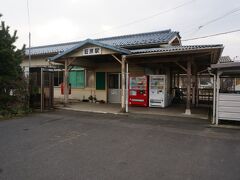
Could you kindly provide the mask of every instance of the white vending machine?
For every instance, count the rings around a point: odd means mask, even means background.
[[[160,107],[164,108],[164,107],[168,106],[169,102],[169,96],[167,90],[168,86],[167,88],[168,81],[167,83],[167,76],[165,75],[150,75],[149,78],[149,107]]]

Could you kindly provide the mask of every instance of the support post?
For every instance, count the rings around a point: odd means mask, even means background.
[[[218,70],[216,79],[217,81],[216,96],[216,125],[220,124],[219,123],[219,97],[220,83],[220,76],[221,74]]]
[[[64,77],[64,107],[66,107],[68,103],[68,97],[69,99],[68,94],[69,94],[68,89],[68,59],[66,59],[65,62]]]
[[[196,64],[194,64],[193,74],[194,76],[193,77],[193,81],[192,96],[192,103],[194,106],[195,108],[196,104],[196,101],[197,97],[196,99],[197,91],[196,93],[197,89],[197,85],[198,87],[197,82],[197,68]]]
[[[125,85],[125,80],[126,82],[125,75],[125,67],[126,63],[125,65],[126,60],[126,56],[124,55],[122,56],[121,67],[121,76],[122,88],[121,92],[122,90],[121,101],[121,112],[126,112],[125,106],[126,108],[125,100],[126,100]]]
[[[173,78],[173,88],[177,87],[176,86],[176,73],[174,71]]]
[[[191,105],[191,61],[190,58],[187,62],[187,96],[186,109],[185,114],[190,115],[191,115],[191,107],[190,109]]]
[[[214,77],[213,81],[214,85],[213,90],[213,115],[212,124],[215,124],[216,122],[216,76],[214,73],[213,79]]]
[[[174,89],[172,81],[173,78],[172,73],[173,73],[171,67],[170,69],[170,76],[169,80],[170,86],[170,93],[169,91],[170,95],[174,94],[172,92],[173,87]]]
[[[126,64],[126,113],[130,112],[129,111],[128,104],[128,99],[129,93],[128,95],[129,91],[129,83],[128,85],[129,79],[129,67],[127,62]]]
[[[51,85],[52,89],[51,87],[51,108],[54,108],[54,70],[51,75],[52,76]]]
[[[196,77],[195,76],[196,80],[196,107],[200,106],[199,105],[199,78],[198,74],[195,75]]]
[[[41,112],[43,112],[44,108],[44,73],[43,75],[44,71],[43,73],[43,68],[41,68],[41,75],[40,73],[41,79]]]
[[[180,88],[180,75],[178,71],[177,74],[177,87]]]

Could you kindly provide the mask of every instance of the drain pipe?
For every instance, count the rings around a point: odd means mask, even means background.
[[[208,73],[213,76],[214,80],[213,81],[214,85],[213,90],[213,115],[212,124],[215,124],[216,122],[216,74],[214,74],[211,72],[211,68],[209,66],[208,71]]]

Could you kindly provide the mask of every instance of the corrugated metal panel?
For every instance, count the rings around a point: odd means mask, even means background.
[[[240,102],[240,94],[234,94],[220,93],[219,100],[220,101],[231,101],[229,102],[235,101]]]
[[[235,120],[240,121],[240,94],[232,94],[220,93],[219,96],[218,113],[219,119],[228,120]]]
[[[235,106],[233,107],[237,106],[240,107],[240,101],[234,101],[236,102],[232,101],[219,101],[219,105],[222,106]]]
[[[239,114],[240,113],[235,113],[223,112],[219,112],[219,119],[226,120],[231,120],[240,121]]]
[[[227,106],[220,106],[219,108],[219,112],[225,112],[234,113],[238,113],[239,111],[239,106],[233,107],[235,106],[230,105],[232,106],[225,107]]]

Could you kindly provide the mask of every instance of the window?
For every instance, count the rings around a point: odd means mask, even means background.
[[[60,86],[61,83],[63,83],[63,78],[64,74],[62,70],[57,69],[55,70],[54,71],[54,86]]]
[[[111,89],[119,89],[119,74],[109,74],[108,77],[108,88]]]
[[[222,77],[224,78],[220,78],[220,92],[224,92],[228,93],[226,92],[231,92],[235,90],[235,79],[230,77]]]
[[[90,49],[84,49],[84,54],[88,55],[86,54],[88,54],[88,50]]]
[[[80,70],[76,71],[70,71],[69,74],[69,83],[70,83],[72,88],[84,88],[85,86],[85,71],[83,70]]]
[[[238,78],[233,77],[229,77],[225,76],[227,77],[221,77],[220,80],[220,92],[223,93],[240,93],[240,78],[236,77]]]
[[[205,89],[209,89],[213,88],[213,78],[205,76],[201,76],[203,77],[199,77],[199,88]]]

